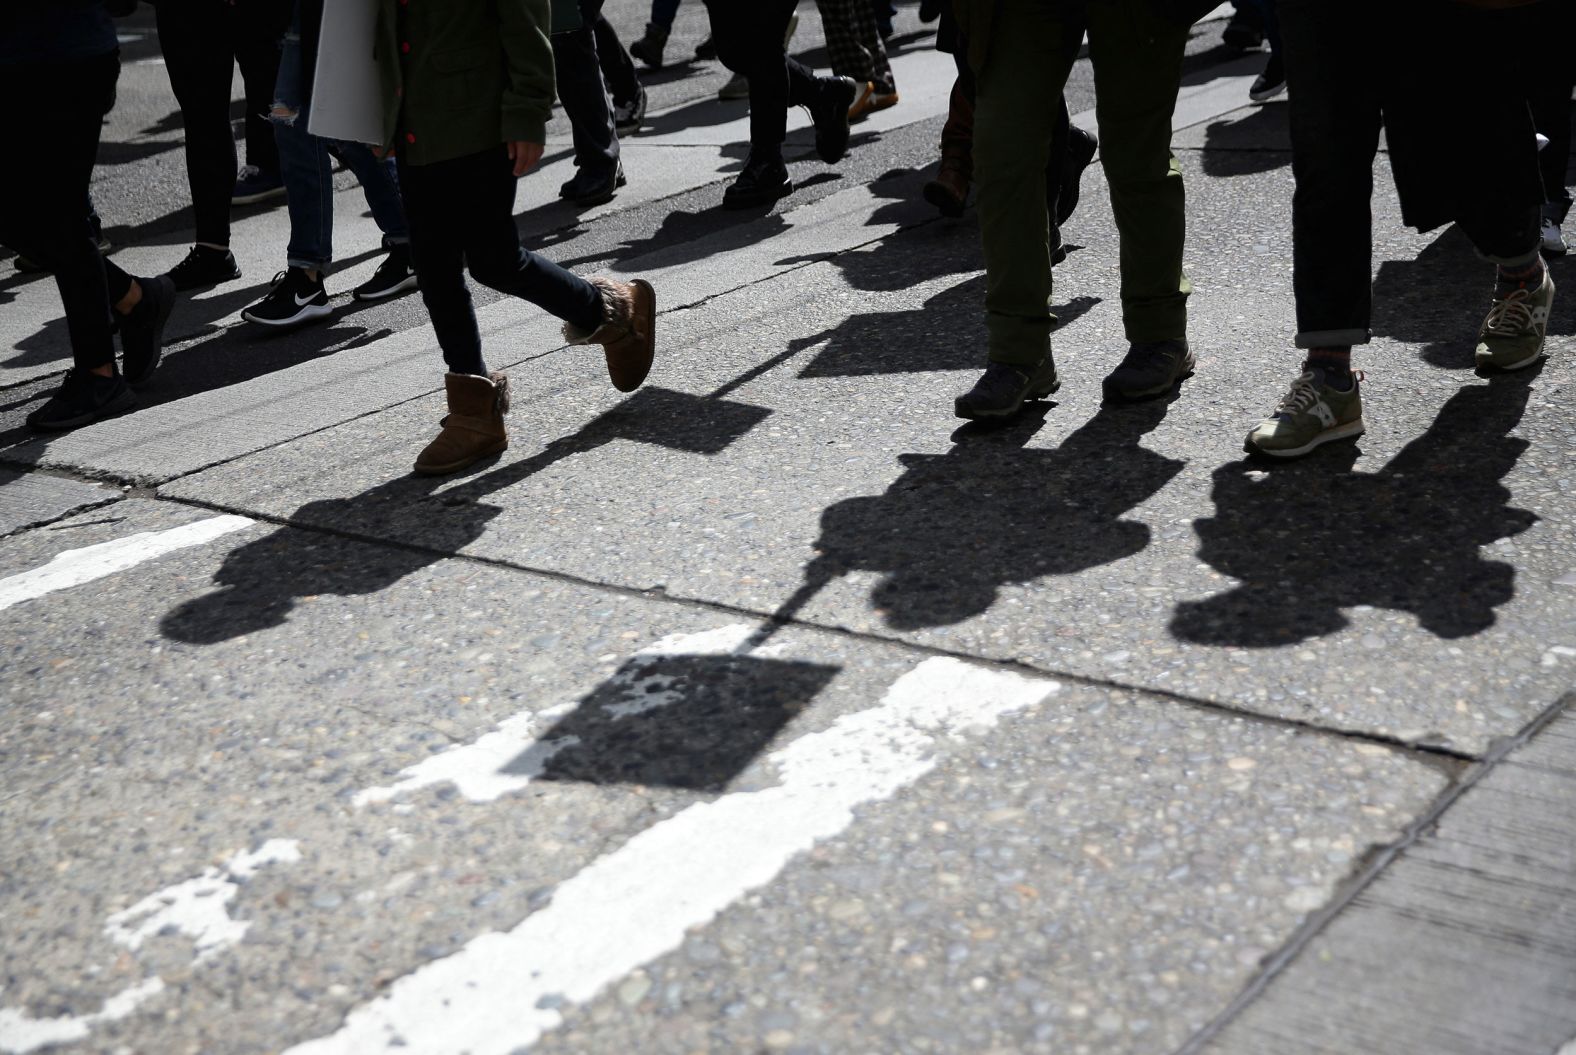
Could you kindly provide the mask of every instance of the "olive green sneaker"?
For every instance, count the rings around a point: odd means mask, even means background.
[[[1551,274],[1546,269],[1541,284],[1533,290],[1518,289],[1503,297],[1496,297],[1481,329],[1475,352],[1477,366],[1512,371],[1530,366],[1541,356],[1554,294],[1554,285]]]
[[[1303,372],[1280,402],[1274,415],[1257,425],[1248,435],[1244,448],[1248,452],[1279,458],[1299,457],[1330,441],[1358,436],[1364,432],[1359,374],[1353,373],[1351,389],[1342,391],[1327,385],[1323,370],[1316,368]]]

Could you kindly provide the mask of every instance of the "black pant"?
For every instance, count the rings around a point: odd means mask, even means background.
[[[594,29],[600,19],[601,0],[580,0],[579,6],[583,24],[575,29],[552,34],[551,39],[559,100],[571,125],[575,165],[601,176],[611,176],[619,161],[620,154],[611,99],[609,95],[610,83],[604,80],[605,61],[600,54],[603,44],[602,35]],[[612,45],[619,47],[616,35]]]
[[[516,185],[504,145],[480,153],[426,165],[399,164],[399,178],[420,290],[450,372],[486,375],[479,330],[464,275],[467,265],[474,280],[498,291],[525,299],[586,332],[595,331],[605,319],[606,310],[599,291],[588,281],[521,247],[512,214]]]
[[[1277,0],[1288,86],[1295,189],[1293,197],[1294,284],[1300,348],[1362,344],[1370,340],[1371,214],[1372,171],[1382,123],[1388,127],[1391,160],[1406,213],[1409,189],[1428,199],[1430,178],[1443,189],[1425,204],[1426,226],[1454,219],[1484,257],[1508,263],[1536,254],[1539,226],[1537,203],[1525,194],[1527,182],[1537,185],[1530,126],[1513,73],[1490,59],[1506,51],[1482,37],[1483,56],[1452,55],[1452,49],[1473,50],[1453,26],[1424,21],[1416,5],[1373,5],[1364,0]],[[1508,102],[1501,119],[1487,120],[1453,107]],[[1439,103],[1415,94],[1420,83],[1460,93],[1453,103]],[[1457,113],[1454,135],[1446,139],[1434,128]],[[1518,106],[1526,124],[1525,135],[1511,126]],[[1505,144],[1490,138],[1509,135]]]
[[[238,171],[230,113],[230,97],[233,69],[239,63],[245,88],[245,129],[247,162],[267,172],[278,172],[279,164],[272,127],[266,117],[273,100],[282,36],[289,23],[293,6],[292,0],[247,0],[234,4],[205,0],[159,0],[156,7],[158,33],[170,82],[182,114],[188,175],[194,213],[197,241],[228,246],[230,200]]]
[[[589,21],[595,37],[595,45],[603,77],[614,103],[620,105],[634,104],[639,95],[641,86],[633,59],[600,9],[602,4],[598,1],[596,17]]]
[[[713,41],[724,67],[748,78],[750,93],[750,145],[752,158],[779,156],[786,133],[786,111],[791,106],[809,106],[818,100],[821,89],[820,81],[808,67],[784,53],[783,38],[797,0],[707,0]]]
[[[76,368],[90,369],[114,363],[111,305],[127,295],[132,279],[116,265],[102,258],[84,213],[103,117],[113,105],[119,70],[118,51],[89,59],[58,63],[0,67],[0,98],[27,101],[9,109],[7,133],[15,144],[26,144],[26,158],[14,157],[0,167],[0,241],[52,271],[64,307]]]

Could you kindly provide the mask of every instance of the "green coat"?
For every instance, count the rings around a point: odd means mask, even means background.
[[[478,153],[508,141],[545,142],[545,128],[554,98],[554,65],[549,38],[549,0],[379,0],[375,53],[382,89],[384,142],[397,150],[406,164],[427,164]]]

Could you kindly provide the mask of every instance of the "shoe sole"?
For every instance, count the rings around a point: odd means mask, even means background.
[[[416,289],[419,283],[418,277],[412,274],[398,284],[383,290],[364,291],[358,288],[352,292],[352,299],[359,302],[373,302],[388,299],[410,290]]]
[[[962,216],[966,207],[966,202],[958,200],[942,185],[935,180],[926,184],[922,191],[923,199],[936,208],[946,218],[957,218]]]
[[[850,78],[838,77],[839,87],[846,92],[847,96],[845,100],[828,105],[828,112],[841,119],[842,127],[835,130],[842,141],[839,150],[823,149],[821,131],[817,128],[815,134],[817,156],[825,164],[835,164],[847,156],[851,123],[848,119],[848,112],[859,97],[859,85]],[[814,110],[811,110],[812,124],[814,124]]]
[[[1092,162],[1099,149],[1099,140],[1092,134],[1072,137],[1076,152],[1069,159],[1055,205],[1054,214],[1058,225],[1064,224],[1076,209],[1081,196],[1081,178]]]
[[[1046,398],[1059,390],[1061,383],[1058,379],[1042,390],[1027,392],[1014,407],[1001,411],[969,412],[962,404],[961,399],[955,400],[954,411],[956,417],[966,420],[1001,420],[1015,416],[1021,412],[1027,403]]]
[[[232,196],[230,203],[236,206],[254,204],[276,198],[286,196],[286,189],[282,186],[258,193],[236,196]]]
[[[1286,84],[1283,82],[1271,90],[1260,92],[1256,92],[1250,91],[1249,97],[1252,102],[1261,103],[1271,100],[1282,95],[1286,92]]]
[[[294,316],[284,319],[267,319],[251,314],[249,309],[241,312],[242,319],[257,325],[273,328],[289,328],[332,315],[333,309],[330,304],[311,304],[302,306]]]
[[[440,465],[424,465],[418,462],[412,467],[415,474],[425,476],[436,476],[452,474],[476,464],[485,459],[496,455],[507,449],[509,442],[505,439],[489,447],[468,457]]]
[[[26,420],[28,427],[36,431],[49,432],[67,431],[120,415],[135,406],[137,401],[135,396],[128,388],[117,398],[104,406],[72,419],[47,423],[37,422],[30,417]]]
[[[645,347],[641,349],[640,361],[633,376],[625,376],[621,381],[611,355],[603,348],[610,379],[617,391],[631,392],[639,388],[649,374],[654,359],[655,343],[655,323],[656,313],[654,288],[644,279],[634,279],[629,282],[636,290],[634,309],[640,312],[647,338]]]
[[[1180,384],[1195,375],[1196,360],[1190,355],[1184,370],[1167,384],[1150,389],[1146,389],[1136,392],[1122,392],[1113,388],[1107,383],[1102,383],[1102,391],[1105,399],[1114,402],[1140,402],[1162,396],[1176,389]]]
[[[1544,353],[1544,340],[1540,339],[1537,349],[1528,357],[1511,364],[1496,364],[1491,355],[1475,355],[1475,361],[1477,368],[1504,372],[1511,372],[1523,369],[1530,366],[1540,359]]]
[[[1246,453],[1281,459],[1289,459],[1304,456],[1323,444],[1339,440],[1353,438],[1362,435],[1365,431],[1365,423],[1360,419],[1321,433],[1308,443],[1299,447],[1280,450],[1273,450],[1257,447],[1250,441],[1245,441],[1243,449]]]

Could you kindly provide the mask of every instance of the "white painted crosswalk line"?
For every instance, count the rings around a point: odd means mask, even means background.
[[[86,1039],[94,1026],[127,1017],[146,1001],[164,991],[165,987],[161,979],[156,976],[125,989],[106,1000],[99,1011],[77,1016],[63,1016],[46,1019],[33,1019],[17,1009],[0,1009],[0,1051],[13,1055],[21,1055],[42,1048]]]
[[[0,579],[0,610],[61,590],[77,586],[124,571],[177,550],[203,544],[253,524],[252,519],[234,515],[221,515],[159,532],[141,532],[120,539],[59,553],[43,566]]]
[[[1033,705],[1060,687],[1056,683],[977,667],[953,659],[933,657],[898,679],[876,707],[839,718],[826,730],[801,737],[770,756],[781,776],[778,786],[694,805],[642,832],[560,885],[550,904],[509,931],[482,934],[453,955],[427,964],[394,984],[388,993],[353,1011],[338,1033],[290,1048],[286,1055],[357,1055],[386,1050],[406,1055],[506,1055],[529,1045],[562,1021],[558,1006],[566,1002],[583,1003],[636,968],[680,946],[688,929],[707,923],[741,896],[772,881],[794,856],[849,827],[856,807],[888,798],[934,768],[936,741],[994,724],[1004,715]]]

